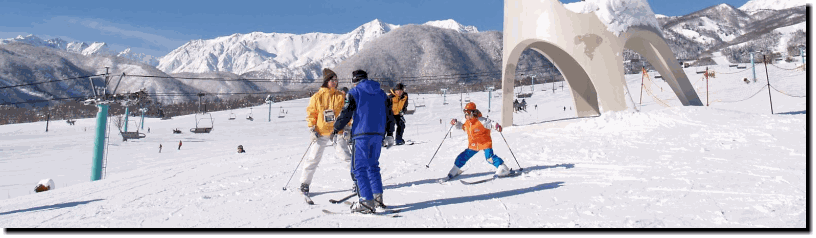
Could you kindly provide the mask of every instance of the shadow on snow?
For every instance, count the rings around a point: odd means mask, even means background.
[[[41,210],[51,210],[63,208],[72,207],[89,203],[97,201],[104,200],[105,199],[94,199],[94,200],[75,202],[64,203],[45,206],[42,206],[25,209],[11,211],[0,213],[0,216],[5,215],[22,212],[36,211]]]
[[[468,203],[481,200],[487,200],[497,198],[508,197],[533,192],[561,187],[564,182],[550,182],[530,187],[498,192],[485,194],[461,197],[440,199],[410,204],[393,206],[389,206],[390,209],[395,209],[404,208],[403,212],[422,209],[439,206],[463,203]]]

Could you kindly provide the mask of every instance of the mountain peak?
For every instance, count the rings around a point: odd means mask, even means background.
[[[807,0],[751,0],[742,6],[737,9],[747,12],[752,12],[760,10],[779,10],[806,5]]]
[[[425,25],[432,26],[440,28],[449,29],[455,30],[459,32],[470,33],[477,33],[478,31],[476,27],[474,26],[465,26],[452,19],[446,19],[448,20],[429,21],[422,25]]]

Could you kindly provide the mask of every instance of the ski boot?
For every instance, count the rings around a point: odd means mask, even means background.
[[[375,209],[378,208],[382,208],[384,209],[388,207],[383,203],[383,198],[382,193],[375,193],[377,194],[373,194],[374,198],[375,205]]]
[[[375,213],[375,203],[377,203],[373,200],[360,200],[362,201],[352,203],[351,207],[350,208],[352,213],[356,213],[371,214]]]
[[[502,164],[498,166],[496,171],[494,177],[504,177],[510,175],[511,171],[505,164]]]

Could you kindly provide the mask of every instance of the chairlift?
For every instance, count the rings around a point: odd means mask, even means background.
[[[530,93],[523,93],[524,85],[522,85],[518,92],[516,97],[519,98],[530,98],[532,95],[533,94],[532,91]],[[531,89],[532,90],[532,86]]]
[[[247,115],[246,119],[250,121],[254,121],[254,118],[252,116],[252,107],[251,110],[249,114]]]
[[[416,103],[415,107],[425,107],[425,99],[424,97],[419,100],[417,100],[417,105]]]
[[[465,97],[464,102],[471,102],[471,100],[469,94],[470,93],[466,93],[466,99]]]
[[[284,118],[287,113],[282,107],[281,105],[279,113],[278,118]]]
[[[196,123],[196,127],[190,129],[190,132],[197,133],[210,133],[213,128],[213,119],[211,113],[207,113],[205,114],[201,114],[201,116],[198,114],[195,115]],[[210,122],[209,127],[204,127],[202,122],[200,121],[208,119],[210,120]]]
[[[407,108],[406,109],[405,114],[410,115],[415,113],[417,105],[416,107],[415,103],[409,103]],[[413,101],[415,100],[411,99],[412,102],[415,102]]]
[[[739,65],[738,64],[737,69],[743,69],[747,68],[747,65]]]
[[[145,133],[141,133],[139,132],[137,124],[135,120],[130,122],[134,122],[133,123],[137,130],[134,132],[129,132],[121,131],[121,128],[120,131],[121,136],[122,134],[123,140],[123,141],[127,141],[129,139],[139,139],[144,138],[146,137]]]
[[[697,67],[696,72],[696,74],[704,74],[705,72],[705,70],[700,70],[699,67]]]
[[[236,116],[231,110],[230,115],[228,120],[235,120],[236,118]]]

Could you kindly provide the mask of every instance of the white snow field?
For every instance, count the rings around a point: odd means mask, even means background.
[[[300,167],[286,189],[282,191],[310,142],[304,118],[308,98],[273,104],[272,122],[267,122],[267,106],[254,107],[254,121],[244,120],[249,108],[234,110],[237,120],[227,120],[231,111],[213,112],[214,130],[209,134],[190,134],[195,115],[178,116],[170,120],[146,119],[145,128],[152,128],[145,139],[122,142],[114,131],[110,135],[106,179],[90,182],[95,119],[79,119],[73,127],[61,121],[52,122],[46,134],[45,122],[0,125],[0,228],[228,228],[640,228],[806,228],[806,72],[794,69],[800,62],[768,66],[772,86],[787,95],[772,89],[773,111],[771,115],[764,65],[757,67],[758,82],[744,83],[742,79],[751,75],[750,67],[740,71],[727,65],[711,66],[717,76],[708,83],[710,99],[706,100],[706,85],[694,68],[685,69],[703,102],[710,101],[710,106],[682,106],[664,81],[656,79],[650,87],[655,97],[643,90],[642,109],[608,113],[598,117],[576,118],[568,88],[541,82],[536,87],[526,112],[515,113],[515,126],[492,134],[494,151],[513,169],[524,168],[522,176],[466,186],[458,181],[438,183],[451,167],[456,156],[466,148],[467,135],[454,129],[451,138],[443,139],[451,118],[463,119],[458,95],[447,95],[445,106],[440,95],[410,94],[415,101],[423,99],[426,106],[407,116],[405,138],[418,143],[384,149],[380,158],[385,202],[393,209],[405,209],[395,218],[366,215],[329,215],[320,210],[345,211],[349,206],[328,203],[350,193],[351,181],[346,165],[334,157],[334,150],[327,149],[311,186],[315,205],[307,205],[298,193]],[[469,181],[490,177],[495,171],[480,152],[468,162],[460,179]],[[492,97],[492,110],[488,113],[487,92],[473,92],[468,95],[489,118],[499,118],[500,97]],[[629,108],[640,103],[641,74],[627,75]],[[56,190],[33,193],[35,183],[48,177],[56,182]],[[280,105],[289,110],[285,118],[277,118]],[[243,145],[247,154],[236,154],[236,146]],[[429,168],[424,167],[442,142]],[[180,128],[184,134],[171,134],[173,128]],[[516,90],[532,90],[527,86]]]

